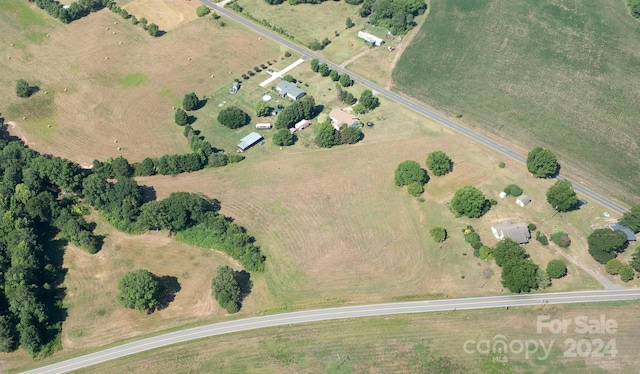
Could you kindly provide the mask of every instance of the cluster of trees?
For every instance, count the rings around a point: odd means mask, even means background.
[[[451,171],[453,167],[453,162],[449,156],[442,151],[436,151],[428,154],[426,161],[426,165],[428,168],[434,175],[439,176],[445,175]]]
[[[618,221],[623,225],[629,227],[632,231],[636,232],[640,232],[640,205],[634,205],[629,211],[624,213],[622,218]]]
[[[486,261],[492,258],[492,250],[488,247],[484,246],[479,235],[472,226],[469,225],[464,229],[462,231],[465,241],[473,248],[474,252],[473,251],[474,256]]]
[[[340,75],[338,71],[330,69],[326,63],[320,63],[318,59],[312,59],[310,64],[312,71],[316,72],[320,74],[324,77],[329,76],[334,81],[339,82],[342,87],[348,87],[353,85],[353,81],[349,75],[345,73]]]
[[[196,14],[198,17],[202,17],[210,13],[210,8],[205,5],[202,5],[196,8]]]
[[[324,121],[316,128],[316,132],[314,142],[317,146],[325,148],[330,148],[337,145],[344,144],[354,144],[365,138],[359,126],[349,126],[343,125],[339,131],[334,128],[330,121]]]
[[[274,123],[274,127],[278,129],[287,129],[293,127],[298,122],[303,119],[311,120],[316,114],[316,104],[313,96],[307,95],[285,107],[278,115]]]
[[[480,190],[472,186],[466,186],[456,191],[452,200],[451,201],[451,206],[457,214],[466,216],[470,218],[477,218],[481,217],[490,210],[491,205],[493,205],[493,201],[488,200]]]
[[[321,50],[331,43],[331,41],[326,37],[321,41],[316,40],[318,39],[314,39],[307,44],[308,48],[314,51]]]
[[[605,263],[605,268],[608,273],[612,275],[620,275],[622,281],[627,282],[633,279],[635,275],[633,267],[631,265],[623,263],[618,258],[614,258]]]
[[[247,125],[250,121],[250,116],[241,109],[234,106],[230,106],[226,107],[219,112],[217,119],[219,123],[229,128],[234,129]]]
[[[379,103],[379,99],[373,95],[372,91],[367,89],[362,92],[358,101],[353,107],[353,111],[357,114],[363,114],[378,107]]]
[[[549,204],[558,212],[566,212],[575,208],[578,203],[577,195],[572,186],[571,182],[564,180],[560,180],[555,183],[547,190],[546,197]]]
[[[395,171],[394,178],[394,182],[396,186],[407,186],[407,192],[415,196],[419,196],[424,190],[424,185],[430,180],[426,170],[423,169],[417,161],[407,160],[398,165]]]
[[[554,153],[550,150],[539,147],[535,147],[529,152],[526,161],[527,170],[532,173],[535,178],[547,178],[552,177],[558,174],[560,166]]]
[[[512,292],[519,293],[528,292],[534,289],[548,287],[550,283],[548,274],[529,259],[523,247],[509,238],[500,241],[493,250],[492,254],[495,260],[496,264],[502,268],[502,284]]]
[[[31,96],[33,92],[33,88],[29,86],[29,84],[26,80],[22,79],[18,79],[16,82],[15,90],[17,96],[23,98],[27,98]]]
[[[415,26],[414,17],[423,14],[427,8],[427,3],[423,0],[364,0],[359,11],[361,17],[368,17],[371,24],[383,27],[388,29],[394,34],[399,35],[404,34],[410,30]]]
[[[76,197],[85,175],[78,165],[57,157],[44,156],[9,138],[3,128],[0,141],[0,203],[0,303],[0,350],[7,352],[23,347],[30,355],[45,355],[56,349],[63,316],[61,302],[64,292],[58,287],[63,278],[62,260],[63,250],[60,241],[54,240],[56,236],[70,241],[92,253],[98,250],[100,241],[94,235],[82,216],[87,211],[80,206]]]
[[[131,19],[132,23],[136,25],[140,24],[151,36],[156,37],[161,36],[164,32],[161,31],[158,25],[154,23],[149,24],[145,17],[139,20],[134,16],[130,14],[124,9],[118,6],[115,1],[111,0],[101,0],[105,2],[105,6],[115,13],[120,15],[124,19]]]
[[[230,267],[225,265],[217,267],[217,272],[211,283],[213,296],[221,307],[229,313],[235,313],[239,311],[241,307],[241,301],[250,291],[252,287],[252,283],[249,274],[243,271],[235,271]]]
[[[624,251],[627,246],[627,241],[626,234],[619,230],[613,230],[606,228],[594,230],[588,237],[587,241],[588,243],[589,252],[595,260],[602,264],[605,264],[612,259],[616,258],[617,254]]]
[[[71,3],[68,9],[63,8],[63,5],[56,0],[29,0],[29,2],[34,2],[40,8],[46,11],[50,15],[58,19],[64,23],[68,23],[86,16],[92,12],[95,12],[115,2],[111,0],[81,0]]]
[[[273,136],[272,138],[274,143],[275,144],[279,146],[290,146],[294,144],[295,140],[295,136],[292,132],[287,129],[279,129]]]
[[[630,10],[632,16],[636,18],[640,18],[640,0],[627,0],[627,3]]]

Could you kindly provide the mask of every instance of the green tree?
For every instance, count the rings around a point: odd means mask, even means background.
[[[635,276],[633,268],[627,264],[623,264],[619,271],[620,276],[622,281],[627,282],[633,280],[634,276]]]
[[[522,260],[526,259],[526,253],[523,247],[511,239],[507,238],[500,241],[495,247],[493,251],[493,255],[495,259],[496,264],[501,267],[505,266],[510,262]]]
[[[558,212],[565,212],[571,210],[577,205],[578,199],[570,181],[564,180],[559,180],[547,190],[546,197],[549,204]]]
[[[479,218],[489,211],[491,204],[480,190],[472,186],[466,186],[456,191],[452,200],[451,201],[451,206],[458,214],[466,216],[470,218]]]
[[[442,151],[436,151],[429,154],[426,160],[426,164],[429,169],[433,174],[437,176],[441,176],[446,174],[450,172],[453,164],[452,160]]]
[[[18,97],[25,98],[29,97],[31,94],[31,89],[27,81],[23,79],[18,79],[15,86],[16,94]]]
[[[330,74],[331,70],[327,64],[325,63],[321,63],[318,68],[318,72],[324,77],[328,76]]]
[[[558,173],[560,167],[557,161],[555,154],[549,150],[539,147],[534,147],[528,154],[526,164],[529,172],[530,172],[537,178],[547,178],[553,176]]]
[[[340,133],[341,144],[354,144],[358,142],[363,138],[363,134],[359,126],[342,126]]]
[[[340,75],[338,71],[334,70],[331,70],[330,74],[329,72],[329,77],[334,81],[338,81],[340,79]]]
[[[196,8],[196,13],[198,17],[202,17],[210,13],[210,8],[205,5],[202,5]]]
[[[239,311],[240,307],[240,303],[241,291],[238,282],[237,282],[234,270],[230,267],[225,265],[217,267],[217,272],[215,276],[212,280],[212,292],[213,296],[217,301],[219,305],[229,313],[235,313]]]
[[[359,102],[353,106],[353,112],[357,114],[363,114],[367,112],[367,110],[363,103]]]
[[[553,279],[558,279],[564,277],[567,273],[567,268],[564,262],[560,260],[555,259],[550,261],[549,261],[548,265],[547,263],[546,271],[549,277]]]
[[[302,118],[307,120],[312,119],[315,113],[316,105],[314,97],[310,95],[306,95],[297,102],[299,103],[302,113]]]
[[[538,274],[539,268],[536,264],[529,260],[519,259],[520,260],[513,261],[506,264],[502,268],[502,284],[512,292],[517,293],[528,292],[534,289],[538,288]]]
[[[212,167],[220,167],[224,166],[228,164],[228,155],[224,153],[220,152],[215,152],[217,153],[211,153],[209,156],[208,161],[208,165]]]
[[[408,185],[413,182],[416,182],[423,185],[427,183],[429,179],[429,177],[426,171],[420,167],[420,164],[414,161],[410,160],[406,160],[398,165],[395,172],[394,178],[394,182],[397,186],[401,186]]]
[[[219,123],[229,128],[234,129],[247,125],[250,121],[250,116],[241,109],[237,107],[233,106],[229,106],[224,108],[218,115],[217,119]]]
[[[625,250],[627,243],[626,234],[619,230],[613,230],[606,228],[594,230],[588,237],[588,242],[589,252],[595,260],[602,264],[606,264],[610,260],[616,257],[616,254]]]
[[[255,106],[256,114],[259,117],[265,117],[270,115],[272,110],[272,108],[265,102],[261,100],[260,100],[258,101],[257,101]]]
[[[445,241],[447,237],[447,232],[445,228],[440,226],[435,226],[431,228],[430,233],[430,234],[434,241],[438,242],[439,243]]]
[[[317,146],[326,148],[330,148],[340,143],[340,136],[339,132],[335,129],[329,121],[321,123],[317,126],[314,142]]]
[[[181,108],[177,108],[174,115],[174,120],[177,125],[182,126],[186,125],[188,122],[188,116],[186,112]]]
[[[546,271],[538,267],[537,271],[536,272],[536,280],[537,288],[540,289],[544,289],[550,286],[551,286],[551,279]]]
[[[415,196],[419,196],[424,192],[424,188],[423,184],[416,182],[412,182],[408,184],[407,188],[407,192],[411,195]]]
[[[182,105],[184,109],[184,110],[189,111],[197,109],[199,104],[199,99],[195,93],[191,91],[191,93],[186,94],[183,99]]]
[[[342,74],[339,79],[339,82],[342,87],[347,87],[351,86],[353,82],[351,78],[348,74],[344,73],[346,74]]]
[[[133,168],[126,159],[122,156],[118,156],[118,157],[114,159],[111,163],[112,172],[114,177],[118,179],[121,178],[129,178],[133,176]]]
[[[605,269],[608,273],[612,275],[616,275],[620,273],[620,268],[624,265],[620,260],[616,258],[613,258],[608,261],[607,261],[605,265]]]
[[[624,225],[628,227],[635,232],[640,232],[640,204],[632,207],[629,211],[624,213],[622,218],[619,220],[620,224]]]
[[[346,28],[350,28],[354,26],[354,24],[350,17],[347,17],[346,21],[345,22]]]
[[[129,272],[120,280],[118,287],[120,292],[117,297],[118,301],[122,306],[140,311],[152,311],[159,303],[161,292],[161,284],[157,276],[146,270],[141,269]]]
[[[279,146],[290,146],[294,144],[294,135],[289,130],[285,129],[279,129],[273,136],[273,143]]]
[[[636,271],[640,272],[640,246],[637,246],[633,254],[632,255],[632,259],[629,263]]]
[[[281,78],[285,81],[292,83],[297,83],[297,81],[292,75],[288,74],[284,76]]]
[[[160,29],[158,25],[154,23],[152,23],[148,25],[147,30],[150,36],[151,35],[153,37],[158,37],[160,34]]]
[[[369,111],[374,109],[379,105],[379,101],[377,97],[373,96],[373,95],[372,91],[367,89],[362,92],[361,97],[360,95],[359,103],[363,104],[365,108]]]
[[[312,71],[317,72],[319,72],[319,68],[320,64],[318,59],[312,59],[310,62],[310,64]]]
[[[11,323],[9,315],[0,315],[0,352],[13,352],[16,348],[16,334],[13,323]]]
[[[502,190],[509,195],[514,196],[518,196],[522,195],[523,191],[522,188],[515,184],[511,184],[504,188],[506,189]]]

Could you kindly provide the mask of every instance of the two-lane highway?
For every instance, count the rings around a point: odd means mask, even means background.
[[[512,295],[502,296],[449,299],[342,307],[286,313],[262,316],[212,324],[170,333],[126,344],[32,370],[25,373],[61,373],[79,369],[126,356],[166,346],[218,335],[247,331],[255,329],[350,318],[446,311],[455,312],[465,310],[539,305],[636,300],[640,300],[640,290],[614,290]]]
[[[456,123],[430,110],[411,99],[386,89],[361,76],[350,71],[305,48],[298,45],[287,39],[224,8],[207,0],[199,0],[204,4],[213,8],[217,12],[226,16],[260,34],[286,46],[300,54],[304,59],[316,58],[327,63],[330,68],[350,75],[354,81],[385,97],[409,108],[466,136],[495,150],[521,163],[526,163],[526,157],[482,135]],[[627,212],[626,208],[611,200],[589,189],[578,183],[573,183],[574,189],[585,197],[602,205],[615,212],[622,213]],[[557,179],[567,179],[561,176]]]

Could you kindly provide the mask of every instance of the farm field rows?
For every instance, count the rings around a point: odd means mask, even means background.
[[[411,45],[402,56],[393,74],[397,89],[452,115],[460,113],[468,126],[477,127],[525,147],[535,144],[548,146],[558,154],[563,165],[563,173],[620,199],[630,205],[639,202],[640,191],[639,130],[636,119],[640,116],[640,83],[637,72],[640,68],[640,24],[628,15],[624,2],[559,0],[541,3],[499,0],[480,2],[465,2],[437,0],[431,2],[429,16]]]
[[[574,305],[545,308],[519,308],[504,310],[463,311],[379,318],[363,318],[267,329],[206,339],[152,351],[80,370],[79,373],[162,371],[233,373],[274,373],[325,372],[329,373],[402,372],[549,373],[602,373],[607,372],[634,373],[639,363],[636,351],[635,336],[640,332],[634,316],[639,312],[638,303],[617,305],[603,304],[591,306]],[[601,357],[563,357],[565,351],[571,347],[565,340],[573,339],[578,341],[595,336],[608,343],[613,338],[618,351],[613,358],[611,353],[606,353]],[[617,333],[589,335],[575,333],[575,319],[580,315],[599,322],[601,315],[617,323]],[[553,334],[546,328],[537,334],[537,316],[547,315],[552,319],[569,319],[573,323],[567,333]],[[507,354],[477,352],[477,343],[464,345],[467,340],[475,342],[488,339],[491,344],[502,341],[513,345],[506,349]],[[540,346],[535,350],[530,342],[530,354],[517,353],[519,341],[532,341],[545,344],[548,354]],[[587,345],[583,342],[581,352],[586,352]],[[489,351],[501,346],[488,346]],[[454,335],[450,331],[462,332]]]

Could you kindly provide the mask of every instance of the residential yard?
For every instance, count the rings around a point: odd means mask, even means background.
[[[13,6],[2,4],[7,10],[0,25],[0,55],[5,56],[0,63],[0,84],[5,88],[0,95],[4,104],[1,111],[6,120],[16,122],[11,130],[38,151],[63,156],[87,166],[94,160],[122,155],[133,162],[148,156],[187,152],[189,148],[180,129],[173,122],[173,107],[179,106],[185,93],[193,91],[200,94],[219,87],[230,85],[236,72],[250,70],[255,62],[279,58],[281,54],[279,45],[262,40],[231,22],[221,29],[206,17],[182,25],[159,38],[152,38],[139,26],[135,26],[108,10],[104,10],[67,25],[50,21],[44,12],[26,7],[21,0],[9,0]],[[28,100],[16,98],[13,87],[17,78],[24,78],[41,90]],[[22,31],[21,24],[30,26],[27,32]],[[32,40],[34,34],[44,38]]]
[[[353,319],[257,330],[245,333],[214,337],[152,351],[80,370],[79,373],[98,373],[119,371],[134,372],[162,372],[273,373],[316,372],[338,373],[393,372],[559,373],[635,373],[639,364],[636,337],[639,331],[636,317],[640,310],[637,303],[620,304],[576,305],[481,310]],[[541,334],[537,334],[537,316],[549,315],[551,319],[569,319],[573,322],[579,316],[599,320],[601,315],[616,322],[618,329],[615,334],[585,335],[575,333],[576,324],[572,325],[566,334],[554,335],[544,328]],[[563,357],[565,351],[571,347],[564,341],[571,339],[586,339],[615,340],[618,352],[615,357],[605,353],[602,358]],[[495,354],[467,353],[464,348],[466,340],[480,340],[516,342],[506,355]],[[533,340],[544,343],[549,352],[547,358],[541,347],[527,358],[524,352],[518,354],[518,341]],[[475,350],[476,346],[469,344],[466,351]]]
[[[640,160],[638,156],[640,133],[636,120],[640,115],[640,83],[637,72],[640,68],[640,28],[637,21],[629,16],[625,2],[559,0],[547,2],[504,1],[467,2],[436,0],[430,2],[430,14],[415,39],[400,60],[392,76],[399,90],[451,115],[462,114],[466,126],[480,128],[529,150],[534,144],[549,147],[559,156],[563,174],[630,205],[640,202]]]

